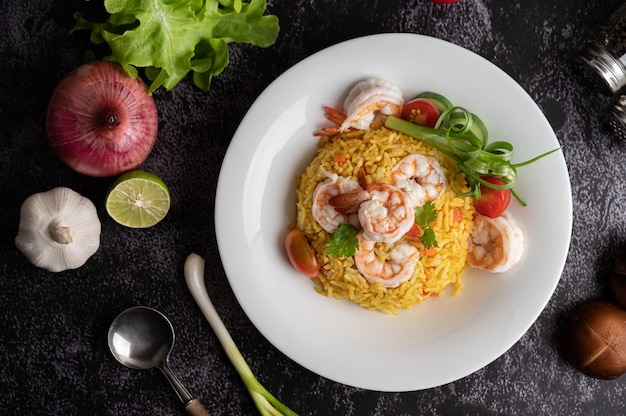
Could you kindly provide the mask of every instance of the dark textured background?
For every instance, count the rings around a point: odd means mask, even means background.
[[[122,309],[139,304],[155,307],[170,317],[177,331],[177,343],[170,363],[185,385],[215,415],[256,414],[252,401],[187,290],[182,277],[183,261],[192,250],[207,258],[207,283],[219,313],[257,376],[276,395],[303,415],[493,415],[497,414],[596,415],[625,414],[624,379],[601,381],[582,376],[561,358],[555,339],[564,317],[573,306],[587,300],[608,296],[605,282],[616,250],[626,239],[624,208],[626,201],[625,147],[604,130],[600,117],[613,99],[589,90],[572,69],[571,58],[604,19],[622,2],[615,0],[462,0],[456,5],[438,6],[423,0],[403,1],[377,0],[346,1],[324,0],[269,1],[268,10],[280,18],[281,32],[275,45],[267,49],[239,45],[231,47],[231,63],[207,94],[195,89],[187,79],[172,91],[155,93],[160,116],[158,145],[142,167],[163,177],[173,193],[173,207],[166,220],[149,230],[131,230],[117,225],[104,213],[102,200],[111,180],[85,177],[66,168],[50,151],[44,136],[44,116],[50,94],[61,77],[81,63],[83,53],[89,46],[86,33],[69,34],[74,10],[93,8],[100,1],[4,0],[0,1],[0,198],[0,413],[20,415],[183,415],[181,404],[157,370],[130,371],[113,360],[105,343],[109,323]],[[544,111],[564,149],[572,184],[574,207],[574,224],[571,248],[560,284],[540,318],[513,348],[491,364],[460,381],[425,391],[383,394],[349,387],[323,379],[287,359],[256,331],[234,298],[218,257],[213,221],[215,188],[222,159],[241,118],[264,88],[292,65],[323,48],[354,37],[383,32],[412,32],[445,39],[482,55],[516,79]],[[96,203],[103,226],[100,250],[81,269],[54,274],[31,266],[14,245],[21,203],[28,195],[58,186],[69,186]]]

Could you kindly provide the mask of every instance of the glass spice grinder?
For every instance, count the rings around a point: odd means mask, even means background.
[[[608,122],[609,125],[617,137],[626,144],[626,95],[621,95],[616,102],[609,111]]]
[[[626,85],[626,3],[624,3],[602,24],[598,33],[594,38],[587,41],[577,57],[580,69],[588,82],[598,89],[606,93],[615,94]]]
[[[593,39],[588,40],[577,56],[578,67],[584,77],[595,90],[611,95],[619,93],[626,85],[626,3],[623,3],[601,26],[599,31]],[[626,142],[626,96],[622,93],[609,110],[608,123],[619,139]]]

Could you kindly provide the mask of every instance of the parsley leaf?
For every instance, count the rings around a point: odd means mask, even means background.
[[[432,227],[428,226],[429,227],[425,228],[421,237],[421,241],[424,245],[426,248],[439,247],[437,242],[435,233]]]
[[[360,230],[351,224],[345,223],[341,223],[331,236],[326,251],[327,254],[341,257],[351,257],[358,251],[359,247],[358,234]]]
[[[162,85],[169,91],[191,71],[195,86],[208,91],[212,77],[221,73],[229,63],[228,43],[234,42],[247,43],[261,47],[268,47],[275,42],[279,31],[278,18],[273,15],[264,15],[266,8],[266,0],[235,1],[217,0],[179,0],[175,1],[157,0],[104,0],[105,9],[110,14],[106,22],[90,22],[78,12],[73,15],[77,23],[72,30],[90,30],[92,43],[98,44],[106,42],[112,53],[103,59],[118,62],[129,76],[137,77],[139,68],[144,68],[146,77],[152,81],[149,90],[150,94]]]
[[[426,201],[422,207],[416,208],[416,216],[415,214],[417,224],[422,228],[428,227],[431,223],[435,221],[438,213],[433,202],[431,201]]]
[[[438,213],[433,202],[432,201],[428,201],[421,207],[416,208],[415,221],[423,231],[421,238],[421,241],[426,248],[438,247],[435,233],[431,226],[431,225],[436,219]]]

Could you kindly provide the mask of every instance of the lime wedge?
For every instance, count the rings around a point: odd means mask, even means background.
[[[111,186],[106,197],[106,211],[118,223],[131,228],[148,228],[160,222],[168,213],[170,206],[170,194],[168,188],[160,178],[153,174],[145,171],[135,170],[121,175]]]

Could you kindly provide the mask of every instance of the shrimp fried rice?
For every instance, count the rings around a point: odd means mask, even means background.
[[[465,269],[474,212],[472,198],[457,195],[450,186],[433,202],[438,212],[435,222],[431,224],[436,236],[438,248],[428,249],[418,240],[408,242],[419,250],[419,260],[410,279],[394,288],[385,287],[382,283],[370,283],[358,270],[353,256],[344,258],[328,255],[326,251],[331,235],[322,229],[312,216],[313,195],[318,184],[326,179],[325,173],[333,173],[362,182],[364,173],[367,183],[391,183],[391,169],[408,154],[419,154],[436,157],[450,184],[454,180],[457,187],[463,189],[465,182],[463,175],[452,176],[456,169],[455,162],[429,145],[401,133],[383,128],[367,131],[351,131],[333,136],[321,138],[316,155],[301,175],[297,177],[297,227],[305,234],[315,251],[320,270],[319,276],[313,279],[319,293],[332,298],[349,300],[367,309],[395,315],[401,309],[409,309],[427,299],[441,294],[447,288],[451,288],[453,294],[458,294],[463,286],[461,277]],[[388,261],[390,248],[386,243],[376,243],[375,254],[380,262]]]

